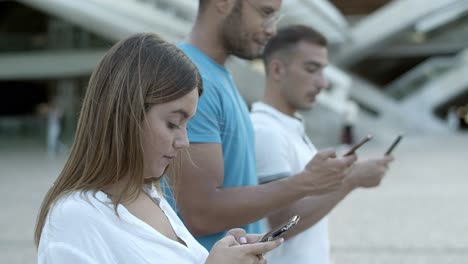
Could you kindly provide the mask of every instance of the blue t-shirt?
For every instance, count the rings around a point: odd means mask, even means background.
[[[258,181],[256,174],[255,145],[253,129],[247,106],[237,89],[228,70],[216,62],[192,45],[184,43],[177,45],[194,63],[198,68],[203,80],[204,91],[198,103],[196,115],[189,121],[187,129],[189,141],[193,143],[220,143],[222,148],[224,163],[224,178],[223,187],[233,187],[257,185]],[[196,238],[209,251],[218,240],[224,237],[226,232],[214,234]],[[261,222],[256,222],[243,227],[247,233],[263,233]]]

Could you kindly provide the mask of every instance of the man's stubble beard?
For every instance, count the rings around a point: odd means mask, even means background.
[[[223,44],[225,49],[229,55],[233,55],[242,59],[248,60],[252,60],[256,59],[260,57],[261,53],[253,54],[253,52],[249,51],[248,44],[249,40],[247,35],[243,33],[242,24],[241,5],[237,4],[229,15],[224,22],[222,28],[222,38]]]

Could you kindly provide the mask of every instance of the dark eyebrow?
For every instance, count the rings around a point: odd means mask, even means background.
[[[182,109],[178,109],[173,111],[170,113],[174,113],[178,114],[177,113],[182,115],[185,119],[189,117],[187,116],[189,116],[187,112]]]
[[[315,66],[319,68],[327,66],[325,65],[327,64],[323,64],[317,61],[307,61],[303,63],[305,64],[303,65],[310,66]]]
[[[273,13],[277,11],[271,6],[264,6],[259,8],[262,10],[264,11],[262,12],[266,12]]]

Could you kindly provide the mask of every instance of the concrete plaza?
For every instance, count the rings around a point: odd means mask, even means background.
[[[362,264],[384,264],[388,263],[429,264],[461,264],[468,263],[468,135],[408,136],[395,151],[396,160],[380,188],[371,190],[357,190],[341,203],[330,215],[330,232],[332,247],[332,259],[335,264],[357,263]],[[44,146],[38,140],[10,139],[3,137],[0,141],[0,193],[3,198],[0,207],[0,263],[16,264],[36,262],[36,253],[33,242],[33,231],[37,213],[44,194],[58,174],[65,160],[64,155],[54,159],[47,157]],[[370,144],[358,152],[361,158],[382,155],[386,147],[381,144]]]

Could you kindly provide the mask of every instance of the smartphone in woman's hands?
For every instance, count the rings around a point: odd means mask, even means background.
[[[269,232],[264,235],[260,240],[260,242],[264,242],[271,241],[275,240],[279,238],[288,231],[295,226],[296,226],[300,219],[299,215],[295,215],[287,222],[273,229]]]

